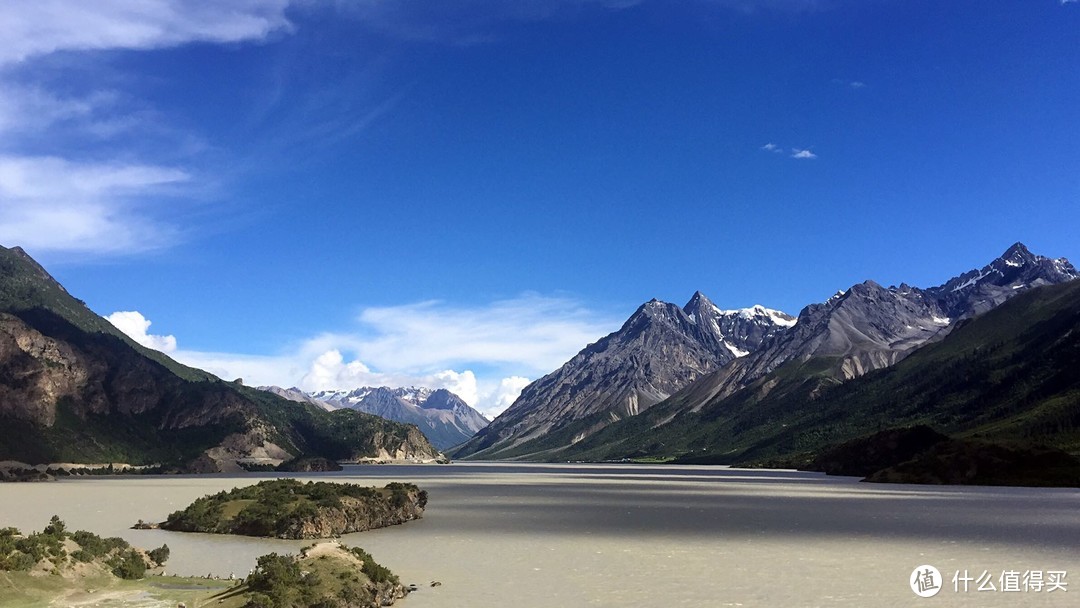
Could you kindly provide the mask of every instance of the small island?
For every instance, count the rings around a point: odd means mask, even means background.
[[[171,514],[159,526],[165,530],[241,535],[289,539],[319,539],[394,525],[421,518],[427,502],[427,493],[413,484],[393,482],[382,488],[368,487],[348,483],[304,482],[293,479],[278,479],[199,498],[186,508]]]

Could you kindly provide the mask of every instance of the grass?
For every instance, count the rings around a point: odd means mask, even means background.
[[[226,519],[234,519],[242,511],[249,506],[257,502],[255,499],[238,499],[223,503],[221,510],[221,518]]]
[[[72,578],[56,575],[35,576],[25,572],[0,572],[0,604],[6,608],[44,608],[57,605],[56,600],[63,598],[63,605],[75,608],[82,606],[123,606],[129,608],[173,608],[182,601],[192,608],[212,605],[224,608],[241,608],[244,602],[218,604],[212,597],[235,587],[234,581],[199,578],[151,576],[137,581],[127,581],[106,575]]]

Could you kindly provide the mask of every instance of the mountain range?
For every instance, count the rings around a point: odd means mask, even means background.
[[[237,470],[242,463],[278,463],[301,457],[324,457],[335,461],[366,457],[432,460],[441,457],[416,427],[349,410],[329,412],[313,405],[293,402],[180,364],[160,352],[142,347],[72,296],[21,248],[0,248],[0,459],[29,463],[100,463],[119,462],[193,471]]]
[[[160,464],[171,470],[218,471],[306,457],[346,460],[368,457],[431,460],[441,457],[421,429],[443,447],[461,442],[454,457],[497,459],[564,460],[674,459],[682,462],[747,463],[802,466],[833,445],[848,445],[837,454],[854,454],[869,444],[857,438],[909,425],[926,425],[960,439],[936,450],[960,461],[983,439],[1036,442],[1073,452],[1080,451],[1080,283],[1069,261],[1038,256],[1018,242],[983,268],[967,271],[935,287],[885,286],[866,280],[792,316],[762,306],[724,311],[698,291],[684,307],[654,300],[641,305],[619,330],[587,346],[563,366],[526,387],[507,411],[490,423],[447,390],[375,387],[307,394],[297,389],[256,390],[180,364],[160,352],[142,347],[78,301],[20,248],[0,248],[0,461]],[[885,476],[909,476],[914,469],[901,467]],[[1044,454],[1023,449],[993,453]],[[937,466],[924,459],[923,471]]]
[[[383,387],[364,387],[348,390],[306,392],[298,388],[283,389],[275,386],[258,387],[291,400],[315,404],[328,410],[347,408],[392,420],[416,425],[436,448],[445,450],[463,443],[489,424],[489,420],[462,400],[459,396],[445,389],[434,389],[418,387],[397,388]]]
[[[966,272],[938,286],[925,289],[903,285],[885,288],[870,280],[853,286],[822,303],[805,307],[796,319],[755,306],[760,331],[737,345],[738,327],[708,322],[717,317],[701,313],[718,309],[698,293],[684,309],[652,300],[640,307],[621,329],[584,349],[559,370],[526,387],[517,401],[488,427],[454,453],[455,457],[543,459],[594,458],[724,452],[739,430],[689,444],[663,429],[677,426],[689,436],[699,429],[685,426],[689,414],[724,411],[729,404],[752,395],[764,398],[781,386],[815,387],[803,396],[811,401],[827,388],[894,365],[921,348],[946,339],[956,328],[1029,290],[1070,282],[1079,274],[1066,259],[1051,259],[1033,254],[1019,242],[983,268]],[[646,394],[650,408],[627,407]],[[758,411],[747,405],[746,417]],[[806,404],[787,404],[796,410]]]

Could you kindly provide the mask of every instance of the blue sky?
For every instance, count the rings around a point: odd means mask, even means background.
[[[248,382],[327,388],[372,383],[417,383],[455,388],[488,414],[504,408],[524,383],[553,369],[652,297],[683,303],[699,288],[725,309],[762,304],[792,313],[862,279],[929,286],[987,262],[1019,239],[1046,256],[1080,258],[1080,3],[1072,1],[728,0],[316,1],[42,0],[0,7],[0,244],[23,246],[88,305],[127,329],[181,359]]]

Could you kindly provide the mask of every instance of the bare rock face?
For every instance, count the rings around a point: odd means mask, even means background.
[[[794,317],[759,306],[740,310],[721,310],[698,291],[684,307],[653,300],[642,305],[618,331],[585,348],[560,369],[527,386],[511,407],[454,454],[460,456],[494,457],[527,441],[542,437],[571,423],[588,420],[588,425],[567,440],[575,442],[613,422],[638,414],[710,372],[757,349],[763,342],[795,323]]]
[[[924,289],[905,285],[885,288],[872,281],[865,281],[837,294],[825,302],[805,307],[794,326],[768,341],[755,353],[718,370],[688,389],[680,397],[691,411],[701,408],[706,402],[727,396],[771,372],[787,362],[822,357],[832,358],[831,372],[838,380],[848,380],[894,364],[921,346],[944,337],[961,321],[996,307],[1008,299],[1035,287],[1075,280],[1080,274],[1065,258],[1052,259],[1032,254],[1023,244],[1018,243],[982,269],[968,271],[940,286]]]
[[[347,497],[340,499],[342,507],[319,507],[317,514],[294,523],[281,535],[282,538],[295,539],[309,539],[332,538],[346,534],[397,525],[422,518],[424,508],[421,504],[421,498],[418,490],[409,494],[407,499],[402,504],[395,506]]]
[[[55,405],[58,399],[75,394],[79,388],[86,384],[89,373],[72,349],[65,344],[44,336],[13,315],[0,312],[0,371],[3,375],[0,384],[0,414],[26,419],[37,424],[50,425],[55,421],[56,414]]]

